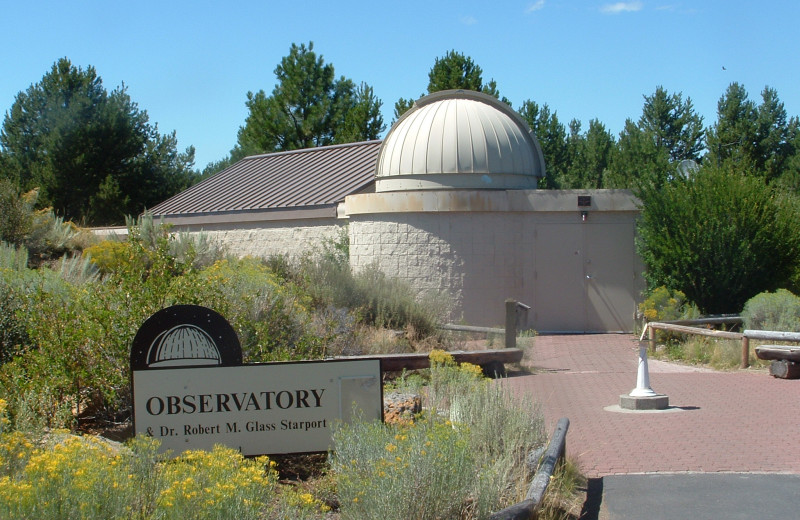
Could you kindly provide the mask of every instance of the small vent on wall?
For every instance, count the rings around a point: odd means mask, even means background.
[[[591,196],[586,195],[584,196],[578,196],[578,207],[581,208],[586,208],[591,207]]]

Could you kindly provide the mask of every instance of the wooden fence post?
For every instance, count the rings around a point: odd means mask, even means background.
[[[749,337],[743,334],[742,339],[742,351],[741,368],[744,369],[749,367]]]
[[[507,299],[505,302],[505,348],[516,348],[517,322],[517,302],[512,299]]]

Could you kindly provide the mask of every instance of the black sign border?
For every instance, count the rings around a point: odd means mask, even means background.
[[[241,346],[236,332],[227,320],[214,310],[198,305],[175,305],[160,310],[149,317],[142,325],[133,339],[130,355],[130,371],[151,369],[148,363],[148,356],[151,345],[158,335],[176,326],[184,324],[190,324],[201,329],[214,339],[220,355],[220,366],[237,366],[242,365],[243,359]],[[190,368],[192,364],[188,363],[184,367]]]

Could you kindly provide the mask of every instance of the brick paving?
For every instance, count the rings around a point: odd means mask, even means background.
[[[591,335],[537,337],[526,357],[533,374],[508,378],[508,382],[513,388],[531,392],[542,405],[549,433],[560,417],[569,417],[570,425],[567,440],[567,451],[589,478],[620,474],[698,472],[739,472],[800,474],[800,456],[796,452],[800,439],[800,380],[775,379],[762,369],[722,372],[694,369],[660,361],[650,361],[650,383],[655,391],[668,395],[671,409],[665,412],[629,413],[609,411],[604,408],[619,404],[619,396],[635,388],[638,357],[638,339],[630,335],[601,334]]]

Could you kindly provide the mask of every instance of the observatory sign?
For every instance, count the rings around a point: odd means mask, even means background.
[[[243,365],[241,351],[235,331],[222,316],[205,307],[182,305],[160,310],[144,323],[134,339],[131,351],[132,384],[134,400],[134,426],[136,433],[160,438],[162,450],[171,450],[176,454],[189,449],[210,449],[216,444],[225,444],[248,455],[325,451],[330,447],[331,426],[338,420],[348,421],[357,409],[368,419],[380,419],[382,415],[382,396],[379,361],[373,360],[251,364]]]

